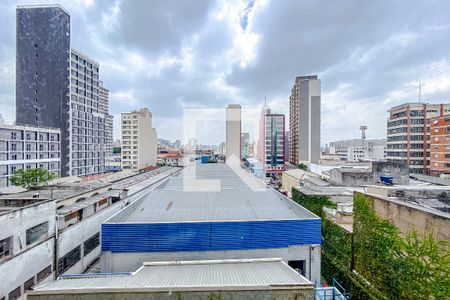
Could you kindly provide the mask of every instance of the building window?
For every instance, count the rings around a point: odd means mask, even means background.
[[[84,242],[84,256],[85,256],[99,246],[99,233],[97,233]]]
[[[17,144],[13,143],[11,145],[11,151],[17,151]]]
[[[32,287],[34,286],[34,276],[33,276],[24,283],[24,291],[28,290]]]
[[[45,222],[26,230],[26,245],[29,245],[33,243],[42,239],[42,238],[47,236],[48,232],[48,222]]]
[[[50,275],[52,271],[51,266],[50,264],[49,266],[48,266],[38,273],[36,277],[37,281],[36,282],[38,283],[48,276],[49,275]]]
[[[17,155],[16,154],[12,154],[11,156],[11,160],[17,160]]]
[[[17,136],[17,133],[15,132],[11,132],[11,140],[16,140]]]
[[[31,151],[31,144],[26,144],[26,151]]]
[[[18,287],[11,292],[9,293],[8,298],[10,300],[12,300],[19,299],[21,295],[21,286]]]
[[[2,259],[11,255],[12,255],[12,236],[9,237],[0,241],[0,259]]]
[[[80,259],[80,246],[78,246],[68,253],[63,257],[58,260],[58,273],[61,274],[77,263]]]

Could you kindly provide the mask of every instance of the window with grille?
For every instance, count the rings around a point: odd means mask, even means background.
[[[31,277],[31,278],[27,280],[24,284],[24,291],[25,291],[31,288],[34,284],[34,277]]]
[[[8,298],[10,300],[14,300],[20,298],[21,294],[21,288],[20,286],[18,287],[9,293]]]
[[[48,222],[45,222],[28,229],[27,228],[26,235],[26,245],[28,245],[40,240],[44,237],[48,235]]]
[[[12,237],[13,236],[9,237],[0,241],[0,259],[7,257],[11,255],[12,255]]]
[[[61,274],[77,263],[80,259],[81,252],[80,251],[80,246],[78,246],[68,253],[63,257],[58,260],[58,273]]]
[[[97,233],[84,242],[84,256],[85,256],[99,246],[99,233]]]
[[[37,283],[41,281],[47,277],[47,276],[51,274],[51,267],[50,265],[48,266],[39,272],[36,277]]]

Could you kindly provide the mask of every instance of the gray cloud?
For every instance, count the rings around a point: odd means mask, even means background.
[[[359,1],[355,0],[333,1],[256,1],[250,11],[246,2],[168,1],[93,0],[92,4],[84,0],[62,2],[72,15],[72,35],[73,45],[97,59],[101,66],[101,77],[111,92],[111,112],[117,116],[122,112],[146,106],[152,110],[159,136],[172,139],[181,138],[181,119],[183,107],[225,107],[227,103],[238,102],[250,107],[261,105],[266,95],[274,111],[288,113],[288,99],[295,75],[318,74],[322,80],[322,144],[334,139],[357,137],[360,124],[369,125],[369,137],[381,138],[385,136],[386,111],[390,106],[417,99],[417,82],[422,79],[424,99],[431,102],[448,101],[450,90],[450,15],[446,1]],[[11,77],[14,68],[15,0],[0,3],[0,15],[2,19],[0,53],[0,109],[9,115],[14,109],[14,81]],[[203,143],[218,143],[224,139],[224,132],[213,132],[216,124],[204,128],[211,131],[203,135],[212,139]]]

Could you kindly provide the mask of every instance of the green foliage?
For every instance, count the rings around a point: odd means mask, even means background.
[[[297,165],[298,168],[305,171],[308,171],[308,166],[306,164],[302,163],[301,163]]]
[[[415,231],[409,232],[405,237],[401,235],[397,227],[388,221],[379,217],[371,206],[369,197],[357,192],[354,197],[354,213],[353,234],[345,230],[333,222],[326,219],[323,213],[323,207],[336,208],[335,204],[325,196],[306,196],[293,187],[292,192],[293,200],[322,218],[322,233],[323,237],[322,254],[322,277],[329,282],[335,278],[347,289],[351,292],[352,299],[450,299],[450,242],[434,240],[432,232],[420,237]]]
[[[388,221],[380,218],[370,206],[370,199],[365,195],[357,193],[354,198],[354,245],[355,269],[374,286],[375,286],[390,299],[449,299],[450,291],[450,247],[448,241],[436,241],[431,232],[420,237],[414,230],[410,232],[403,238],[396,227]]]
[[[336,204],[327,197],[325,196],[309,196],[299,192],[296,188],[292,188],[292,200],[324,219],[323,207],[336,208]]]
[[[44,169],[38,168],[36,169],[28,169],[30,170],[21,169],[17,170],[10,178],[11,183],[16,186],[20,186],[27,189],[35,189],[39,186],[44,184],[51,180],[55,179],[56,175]]]

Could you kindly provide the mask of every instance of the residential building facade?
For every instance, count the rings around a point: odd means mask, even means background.
[[[238,104],[229,104],[226,110],[226,160],[227,164],[239,165],[241,158],[241,106]]]
[[[407,103],[393,107],[389,111],[389,116],[387,122],[387,159],[390,160],[405,162],[409,167],[411,173],[424,174],[430,174],[430,124],[431,119],[439,116],[443,116],[450,113],[450,104]]]
[[[113,153],[114,142],[113,131],[113,115],[109,115],[109,90],[105,88],[102,81],[99,81],[99,90],[98,88],[99,96],[99,112],[105,116],[105,152],[106,156],[111,156]]]
[[[430,176],[450,176],[450,114],[444,114],[443,111],[440,117],[434,117],[430,119]]]
[[[61,161],[60,152],[60,143],[61,135],[59,129],[25,126],[0,124],[0,188],[11,186],[10,178],[18,169],[32,169],[41,168],[46,170],[60,177],[60,165]]]
[[[329,154],[337,155],[344,161],[357,161],[370,159],[375,160],[382,160],[386,158],[386,140],[377,140],[355,139],[350,140],[343,140],[332,142],[330,143]]]
[[[296,77],[294,85],[291,91],[289,110],[289,161],[296,165],[302,162],[307,163],[316,163],[320,158],[320,153],[321,103],[321,82],[315,74],[311,76],[300,76]]]
[[[105,172],[105,113],[99,109],[99,64],[93,59],[79,51],[71,48],[70,29],[70,15],[64,8],[58,5],[28,5],[17,7],[16,18],[17,27],[16,38],[16,124],[56,128],[61,129],[61,176],[81,176]]]
[[[241,133],[241,157],[244,159],[246,159],[248,156],[249,141],[250,137],[249,138],[249,133]]]
[[[138,170],[150,166],[156,166],[157,160],[157,134],[155,128],[152,128],[152,114],[146,107],[141,109],[127,113],[121,113],[121,141],[122,169],[127,169]]]
[[[264,171],[266,174],[279,173],[284,171],[285,167],[285,116],[282,114],[272,114],[270,109],[265,105],[262,110],[261,114],[259,131],[258,152],[258,159],[264,164]]]

